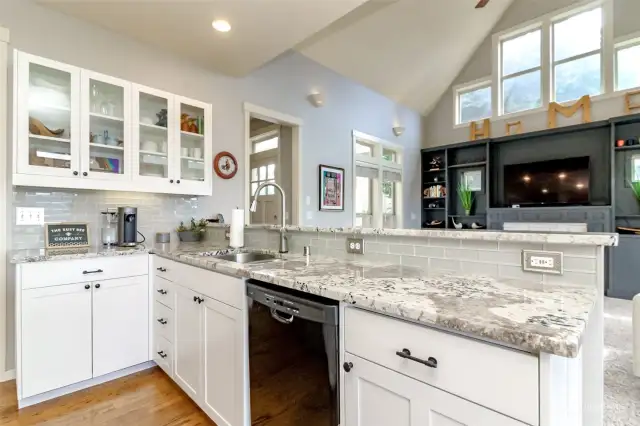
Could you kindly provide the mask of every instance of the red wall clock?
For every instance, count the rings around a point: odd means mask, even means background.
[[[213,163],[214,169],[217,175],[221,178],[226,179],[230,179],[234,177],[238,170],[238,164],[236,158],[230,153],[225,151],[217,154],[215,158]]]

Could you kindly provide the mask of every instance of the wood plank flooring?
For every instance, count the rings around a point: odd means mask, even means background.
[[[15,381],[0,383],[0,426],[29,426],[36,425],[59,426],[126,426],[130,425],[141,426],[216,426],[213,422],[159,368],[156,367],[145,371],[33,406],[18,410],[16,396]]]

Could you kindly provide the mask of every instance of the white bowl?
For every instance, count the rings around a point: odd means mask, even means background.
[[[142,150],[147,151],[154,152],[158,152],[158,144],[154,141],[144,141],[142,144]]]

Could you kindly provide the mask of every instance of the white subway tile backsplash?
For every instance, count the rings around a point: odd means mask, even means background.
[[[473,262],[471,261],[462,261],[461,264],[463,273],[468,273],[486,275],[492,277],[498,277],[498,265],[495,263]]]
[[[498,242],[492,241],[484,241],[463,240],[461,243],[461,247],[465,249],[484,250],[498,250]]]
[[[456,272],[460,272],[461,268],[460,263],[461,262],[457,260],[447,259],[429,258],[429,268],[435,270],[441,271]]]
[[[588,246],[567,245],[557,244],[544,244],[544,250],[551,251],[563,252],[565,256],[583,257],[587,257],[596,258],[596,247]]]
[[[414,246],[412,245],[398,245],[392,244],[390,245],[389,246],[389,253],[393,254],[406,255],[414,255]]]
[[[521,251],[505,251],[501,250],[499,251],[479,251],[478,256],[479,261],[488,262],[499,264],[517,265],[521,265]]]
[[[567,271],[583,272],[594,273],[596,272],[597,264],[595,258],[566,256],[566,254],[563,258],[564,270]]]
[[[543,244],[527,243],[523,243],[511,241],[499,241],[498,246],[499,250],[504,251],[511,251],[522,252],[522,250],[543,250]]]
[[[436,238],[432,238],[428,240],[428,246],[443,247],[460,247],[461,245],[461,240],[456,239]]]
[[[377,253],[384,254],[389,253],[389,246],[388,244],[373,242],[365,242],[365,253]]]
[[[447,258],[463,260],[478,260],[478,251],[476,250],[457,249],[451,248],[447,248],[445,251],[445,257]]]
[[[138,229],[145,237],[148,245],[153,245],[156,232],[174,231],[181,221],[188,222],[192,216],[197,217],[198,197],[170,195],[122,192],[75,190],[14,188],[12,207],[12,249],[39,248],[44,247],[44,229],[41,225],[16,226],[15,207],[44,207],[44,223],[61,222],[84,222],[89,224],[91,243],[96,245],[100,243],[100,231],[102,224],[101,211],[118,206],[134,206],[138,208]],[[174,232],[171,238],[177,240],[177,236]]]
[[[444,258],[445,254],[445,249],[441,247],[419,246],[415,246],[415,255],[425,257],[433,257]]]
[[[519,279],[525,281],[538,282],[542,282],[543,274],[528,272],[523,271],[521,267],[519,266],[503,265],[499,265],[498,270],[498,274],[499,278],[512,279]]]
[[[576,285],[595,286],[597,283],[597,275],[593,273],[565,271],[563,275],[559,275],[547,274],[544,275],[544,283],[553,284],[569,284]]]

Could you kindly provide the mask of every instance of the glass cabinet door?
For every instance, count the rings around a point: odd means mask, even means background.
[[[178,96],[176,96],[176,114],[179,119],[178,142],[179,151],[177,155],[180,185],[187,191],[193,190],[199,193],[211,185],[211,169],[212,165],[210,129],[210,105]]]
[[[22,173],[61,176],[79,176],[79,170],[79,76],[80,72],[78,68],[19,52],[18,57],[18,87],[16,112],[18,123],[18,172]]]
[[[139,178],[160,181],[173,184],[174,178],[171,167],[172,158],[171,139],[173,124],[169,117],[173,115],[173,108],[172,95],[153,89],[135,85],[134,104],[134,138],[136,146],[136,157],[134,161],[136,165],[136,174],[133,179]]]
[[[130,83],[108,76],[87,71],[83,71],[82,86],[83,99],[82,108],[83,114],[82,119],[83,129],[81,142],[82,164],[83,175],[94,179],[113,180],[128,180],[131,174],[130,165],[131,140],[130,111]]]

